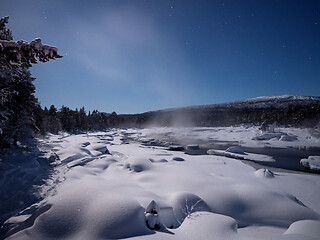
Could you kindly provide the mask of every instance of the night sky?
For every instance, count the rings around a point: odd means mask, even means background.
[[[75,109],[83,106],[88,110],[96,109],[107,112],[134,113],[173,107],[219,103],[256,97],[290,94],[295,95],[320,96],[320,1],[305,0],[295,1],[255,0],[214,1],[190,0],[171,1],[161,0],[97,0],[79,1],[0,0],[0,16],[10,16],[8,27],[12,30],[15,40],[23,39],[29,41],[39,36],[44,43],[57,46],[63,58],[58,60],[34,65],[31,70],[36,86],[36,94],[43,107],[54,104],[58,108],[65,105]]]

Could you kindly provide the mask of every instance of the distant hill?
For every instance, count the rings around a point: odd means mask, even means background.
[[[166,111],[184,109],[192,109],[215,108],[267,108],[271,107],[278,108],[286,108],[290,105],[307,105],[316,103],[319,104],[320,102],[320,97],[308,96],[283,95],[279,96],[265,96],[249,99],[231,102],[217,104],[213,104],[196,106],[191,106],[179,108],[175,108],[164,110],[157,110],[160,111]]]
[[[252,124],[256,125],[267,124],[271,124],[275,123],[284,126],[309,127],[315,127],[320,121],[320,97],[284,95],[282,96],[260,97],[256,98],[226,103],[206,105],[167,109],[147,112],[139,114],[122,114],[117,116],[117,123],[119,127],[135,127],[158,126],[229,126],[243,124]]]

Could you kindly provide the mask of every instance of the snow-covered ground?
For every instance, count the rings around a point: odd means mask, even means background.
[[[274,161],[270,157],[242,151],[241,147],[273,147],[306,149],[320,146],[320,138],[303,129],[279,129],[274,133],[263,134],[256,127],[234,127],[232,128],[181,128],[117,129],[94,133],[71,135],[67,134],[51,135],[44,139],[39,139],[40,149],[44,158],[50,159],[54,174],[50,175],[39,190],[43,199],[19,214],[7,220],[4,226],[11,226],[6,239],[75,239],[79,240],[102,239],[242,239],[301,239],[314,240],[320,237],[320,176],[315,174],[275,172],[264,169],[256,169],[235,158],[241,156],[261,161]],[[238,146],[227,149],[218,155],[195,154],[186,154],[181,148],[169,150],[170,145],[179,143],[183,148],[196,150],[211,141],[232,143]]]

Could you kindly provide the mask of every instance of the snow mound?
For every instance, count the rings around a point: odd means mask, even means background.
[[[228,148],[227,147],[226,152],[235,153],[239,154],[246,155],[246,154],[243,149],[239,146],[232,146]]]
[[[186,192],[180,192],[178,193],[174,193],[171,199],[171,204],[173,208],[174,214],[176,218],[179,223],[182,223],[186,217],[190,216],[190,214],[195,212],[202,211],[210,211],[209,207],[208,206],[205,201],[198,196],[194,194]]]
[[[54,203],[48,211],[39,216],[32,227],[17,233],[8,238],[17,240],[34,239],[77,239],[81,240],[92,239],[118,239],[146,235],[153,233],[145,224],[144,208],[133,198],[129,198],[125,195],[117,195],[109,192],[101,193],[94,191],[96,190],[83,192],[81,185],[85,185],[81,181],[77,181],[77,189],[70,189],[70,186],[64,189],[64,194],[53,199]]]
[[[279,140],[282,141],[297,141],[297,136],[291,136],[284,134],[286,135],[282,135]]]
[[[256,171],[255,170],[255,175],[259,177],[272,178],[274,178],[274,173],[271,171],[267,169],[260,169]]]
[[[66,174],[66,177],[72,179],[80,179],[84,176],[92,176],[96,175],[95,171],[89,168],[84,168],[80,166],[76,166],[72,168],[72,171],[68,171]]]
[[[303,166],[309,169],[317,171],[320,171],[320,156],[309,156],[308,159],[301,159],[300,162]]]
[[[236,220],[230,217],[212,213],[208,212],[197,212],[189,215],[182,224],[176,232],[176,235],[181,239],[226,239],[233,240],[239,239],[237,232],[237,224]]]
[[[273,133],[265,133],[259,136],[257,136],[253,139],[256,140],[267,140],[276,139],[280,139],[281,136],[283,136],[283,133],[279,132],[275,132]]]
[[[115,163],[118,161],[112,158],[108,158],[106,159],[99,159],[94,161],[87,164],[87,167],[96,171],[98,171],[102,172],[106,170],[110,165]]]
[[[124,168],[126,168],[133,172],[140,172],[151,169],[152,167],[152,165],[150,159],[146,158],[131,158],[130,160],[125,163]]]
[[[303,220],[299,221],[292,223],[286,232],[284,233],[285,235],[290,234],[294,234],[301,235],[301,239],[305,239],[304,236],[309,237],[316,239],[319,239],[320,233],[320,221],[310,220]]]
[[[273,140],[277,140],[286,142],[290,142],[297,141],[297,136],[293,135],[289,135],[285,133],[281,132],[273,132],[271,133],[265,133],[259,136],[254,137],[253,140],[267,140],[265,141]]]
[[[203,197],[209,207],[213,212],[229,216],[237,220],[238,224],[241,226],[246,226],[254,224],[261,224],[279,227],[287,227],[295,221],[308,219],[311,220],[318,220],[319,216],[316,212],[306,206],[298,200],[293,195],[281,194],[268,188],[263,185],[268,183],[259,184],[259,185],[252,184],[252,180],[250,184],[235,184],[232,186],[229,185],[229,192],[225,191],[225,188],[218,188],[214,190],[215,195],[211,194]]]
[[[170,228],[170,229],[179,227],[180,223],[177,220],[174,214],[173,209],[172,207],[167,206],[165,207],[161,207],[159,211],[160,211],[159,213],[160,223],[164,225],[165,227]]]
[[[101,144],[97,143],[88,147],[93,151],[99,152],[103,154],[105,153],[109,153],[109,152],[105,144]]]
[[[144,208],[135,200],[131,198],[127,198],[125,195],[113,196],[109,193],[107,194],[110,196],[106,196],[98,198],[90,204],[89,208],[85,211],[87,215],[87,221],[89,224],[88,228],[91,233],[91,239],[113,239],[126,238],[141,235],[149,234],[152,232],[146,227],[145,223]]]

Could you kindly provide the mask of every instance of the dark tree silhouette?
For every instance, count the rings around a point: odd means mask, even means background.
[[[33,116],[34,110],[38,108],[38,102],[34,95],[35,87],[33,84],[34,78],[32,78],[29,69],[31,66],[39,61],[44,62],[61,57],[57,52],[57,48],[47,45],[42,44],[40,39],[35,39],[29,43],[22,40],[16,41],[12,41],[12,35],[10,30],[6,28],[9,17],[0,18],[0,147],[7,147],[12,144],[17,146],[17,140],[23,141],[34,136],[35,131],[37,130]]]

